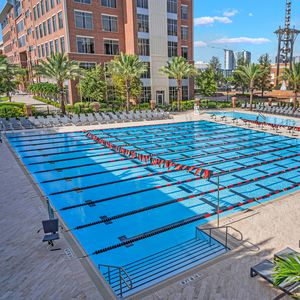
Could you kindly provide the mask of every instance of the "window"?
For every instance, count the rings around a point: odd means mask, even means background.
[[[150,50],[149,39],[138,39],[138,51],[139,55],[144,56],[149,56],[150,54]]]
[[[59,51],[59,43],[57,38],[54,42],[55,44],[55,52],[58,53]]]
[[[168,57],[173,57],[178,55],[178,47],[177,42],[172,42],[168,41]]]
[[[33,7],[34,20],[38,19],[37,18],[37,16],[36,7]]]
[[[21,36],[18,40],[18,47],[21,48],[19,47],[24,47],[26,44],[26,35]]]
[[[46,12],[48,12],[50,8],[49,7],[49,0],[45,0],[45,6]]]
[[[54,0],[50,0],[50,4],[51,8],[54,8],[54,4],[55,6]]]
[[[43,23],[43,28],[44,36],[48,35],[47,34],[47,24],[45,20]]]
[[[188,27],[186,26],[181,26],[181,39],[184,40],[188,40]]]
[[[45,11],[44,0],[41,0],[41,14],[44,15]]]
[[[76,37],[77,45],[77,51],[80,53],[89,53],[91,54],[95,53],[94,44],[94,39],[89,37]]]
[[[91,4],[91,0],[73,0],[77,3],[88,4]]]
[[[189,99],[189,95],[188,86],[183,86],[182,89],[182,99],[184,100],[188,100]]]
[[[28,9],[25,13],[25,18],[27,19],[30,15],[30,11]]]
[[[93,27],[93,19],[92,14],[91,12],[75,11],[74,10],[75,22],[75,27],[81,29],[92,29]]]
[[[24,30],[24,22],[22,19],[19,23],[18,22],[16,26],[17,32],[18,33]]]
[[[147,69],[147,70],[146,72],[142,74],[141,78],[146,78],[144,79],[149,78],[151,78],[151,72],[150,63],[148,62],[143,63],[146,65]]]
[[[35,33],[36,39],[39,39],[39,29],[37,25],[35,28]]]
[[[44,57],[45,55],[45,51],[43,43],[41,46],[41,56]]]
[[[57,5],[60,4],[61,1],[60,0],[56,0]]]
[[[45,43],[45,53],[48,58],[49,55],[49,50],[48,43]]]
[[[150,101],[152,97],[151,96],[151,87],[147,86],[148,87],[144,87],[142,88],[142,92],[140,101],[143,103],[147,102],[148,104],[149,102]]]
[[[91,69],[95,68],[96,64],[97,63],[91,62],[80,62],[79,66],[84,69]]]
[[[170,88],[169,86],[169,99],[171,102],[179,100],[178,99],[178,89],[175,85],[175,87],[171,86]]]
[[[37,9],[37,16],[39,19],[41,15],[40,10],[40,3],[37,3],[37,7],[36,5]]]
[[[178,5],[177,0],[168,0],[167,3],[167,12],[169,13],[173,13],[177,14],[177,9]]]
[[[102,15],[102,27],[103,31],[113,32],[117,32],[118,30],[118,20],[116,16],[104,15]]]
[[[54,42],[52,41],[49,42],[50,50],[50,54],[53,54],[54,52]]]
[[[43,36],[43,31],[42,24],[40,24],[39,27],[39,33],[41,39]]]
[[[58,12],[58,23],[59,29],[62,29],[63,27],[63,21],[62,12]]]
[[[52,22],[53,32],[56,32],[57,30],[56,17],[55,14],[52,18]]]
[[[168,25],[168,35],[173,36],[177,36],[177,20],[172,19],[168,19],[167,21]]]
[[[112,8],[116,8],[116,0],[101,0],[101,5],[107,7]]]
[[[148,0],[136,0],[136,3],[137,7],[141,8],[148,9]]]
[[[30,28],[28,28],[27,33],[28,36],[32,34],[32,29]]]
[[[61,52],[64,53],[65,51],[65,44],[64,37],[60,37],[60,44]]]
[[[48,33],[51,34],[52,32],[52,26],[51,19],[48,19],[47,21]]]
[[[115,40],[104,40],[104,53],[107,55],[115,55],[119,54],[119,41]]]
[[[137,22],[138,32],[147,32],[148,34],[149,30],[149,19],[148,15],[138,14],[137,15]]]
[[[181,56],[185,58],[187,61],[188,59],[188,47],[183,46],[182,48],[181,46]]]
[[[38,48],[38,56],[40,59],[41,55],[41,50],[40,46],[36,47]]]
[[[181,5],[181,19],[183,20],[187,20],[188,18],[188,6],[186,5]]]

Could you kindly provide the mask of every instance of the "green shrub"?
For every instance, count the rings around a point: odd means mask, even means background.
[[[13,102],[10,102],[6,103],[0,103],[0,117],[2,118],[21,117],[26,115],[26,109],[25,104],[21,103]]]
[[[60,108],[60,104],[58,102],[51,100],[46,99],[39,96],[33,96],[34,99],[42,102],[46,104],[48,104],[54,106],[58,108]]]

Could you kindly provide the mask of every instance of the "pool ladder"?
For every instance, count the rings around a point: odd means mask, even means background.
[[[107,269],[107,273],[102,273],[108,281],[111,286],[111,272],[113,272],[113,276],[118,276],[118,280],[120,293],[120,298],[124,297],[123,296],[123,283],[126,285],[129,290],[132,289],[133,286],[132,281],[130,277],[124,268],[117,266],[101,264],[98,264],[98,270],[99,268],[100,272],[102,267]]]
[[[216,230],[216,231],[220,231],[221,229],[225,229],[224,235],[225,233],[225,239],[224,246],[227,252],[229,250],[228,243],[228,238],[229,236],[235,240],[240,242],[243,241],[243,234],[238,230],[231,226],[218,226],[220,227],[216,227],[202,228],[196,227],[196,239],[200,239],[199,238],[198,234],[202,232],[202,233],[206,231],[207,233],[208,231],[209,241],[210,245],[211,245],[213,237],[212,236],[212,232]],[[238,233],[239,237],[239,238],[229,233],[229,229],[230,229],[235,232]]]

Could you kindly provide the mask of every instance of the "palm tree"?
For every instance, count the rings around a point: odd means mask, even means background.
[[[284,260],[280,259],[275,260],[275,264],[273,277],[276,285],[278,285],[282,284],[289,285],[300,281],[300,255],[295,255],[297,256],[289,256],[285,259]],[[300,298],[297,298],[297,294],[295,299],[300,299]],[[299,294],[298,297],[300,296]]]
[[[249,65],[242,66],[234,72],[236,72],[236,73],[243,81],[248,86],[250,94],[250,110],[252,110],[253,97],[255,86],[255,85],[262,74],[264,72],[260,66],[261,65],[255,64],[247,64]]]
[[[131,88],[134,82],[141,77],[143,73],[147,72],[147,68],[146,64],[139,60],[138,56],[134,55],[121,53],[120,55],[115,57],[108,65],[108,71],[113,77],[122,79],[122,82],[124,82],[124,88],[126,92],[126,110],[129,111],[130,105],[131,92]]]
[[[15,90],[17,85],[15,80],[14,79],[16,74],[17,74],[15,66],[9,62],[5,56],[1,55],[0,56],[0,91],[1,93],[5,93],[9,99],[10,103],[11,101],[11,93]]]
[[[300,63],[294,63],[291,69],[285,69],[284,71],[283,78],[288,81],[289,84],[293,90],[294,94],[294,99],[293,104],[295,109],[297,105],[297,101],[298,93],[300,89]]]
[[[55,80],[59,90],[61,94],[60,100],[61,110],[64,115],[65,113],[64,87],[64,82],[67,80],[75,80],[81,77],[81,70],[79,66],[78,62],[73,61],[68,59],[67,55],[63,53],[58,53],[54,54],[52,53],[50,57],[47,57],[45,61],[39,61],[39,65],[36,66],[36,75]]]
[[[168,62],[167,66],[164,66],[160,69],[162,73],[170,78],[175,78],[177,82],[178,95],[177,100],[177,108],[179,111],[180,107],[180,104],[182,100],[182,81],[183,79],[193,75],[196,73],[194,66],[188,62],[185,58],[181,57],[173,57],[172,60]]]

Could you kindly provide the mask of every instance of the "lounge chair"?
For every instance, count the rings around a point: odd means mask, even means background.
[[[72,123],[76,126],[82,126],[83,125],[81,121],[78,116],[79,115],[74,115],[73,117],[72,115],[71,121],[72,119]]]
[[[91,125],[97,125],[98,123],[98,122],[95,117],[92,113],[88,113],[87,115],[87,119]]]
[[[31,129],[35,127],[33,125],[27,118],[23,117],[20,117],[20,121],[23,128],[27,129]]]
[[[64,115],[65,116],[61,116],[59,119],[63,126],[71,126],[72,124],[72,120],[68,117]]]
[[[95,113],[94,115],[97,122],[101,124],[105,123],[105,121],[100,113]]]

